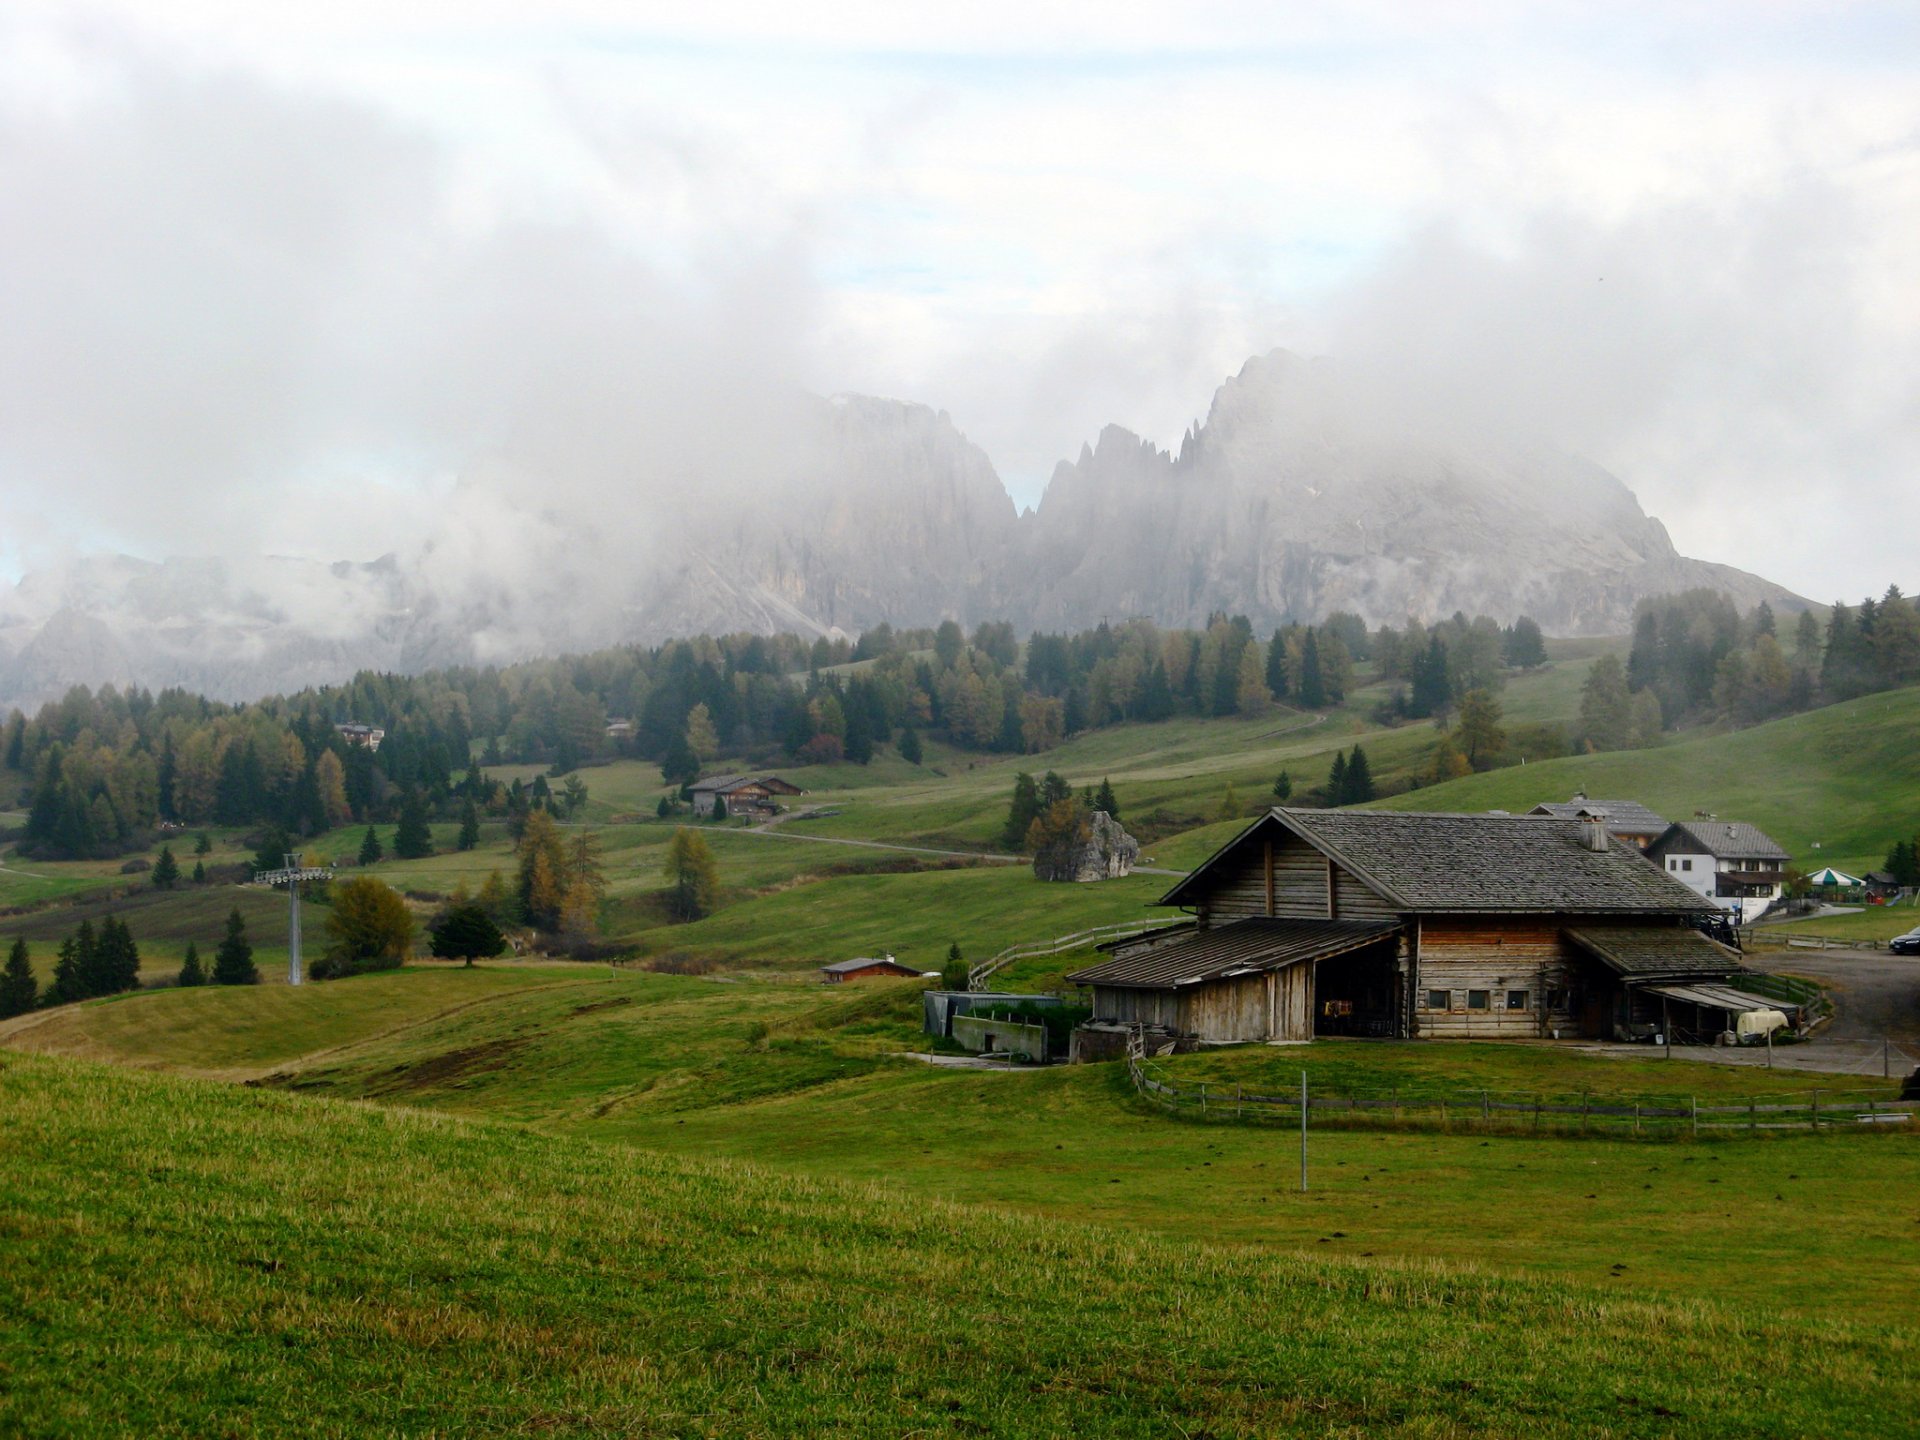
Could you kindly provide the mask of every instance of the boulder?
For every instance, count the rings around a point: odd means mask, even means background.
[[[1036,853],[1033,863],[1035,876],[1044,881],[1089,882],[1120,877],[1129,874],[1140,853],[1139,843],[1106,812],[1095,810],[1068,836]]]

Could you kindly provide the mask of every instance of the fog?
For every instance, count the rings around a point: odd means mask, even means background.
[[[1212,8],[1190,26],[1142,22],[1082,55],[1072,15],[1047,11],[965,33],[876,11],[872,30],[673,15],[647,29],[587,6],[538,31],[428,6],[403,25],[371,6],[274,19],[250,8],[184,6],[165,26],[112,9],[52,5],[0,24],[0,575],[90,552],[367,559],[395,550],[449,592],[533,593],[556,570],[609,602],[686,527],[739,504],[806,502],[791,485],[821,483],[805,396],[861,390],[943,407],[993,459],[1016,502],[1035,504],[1052,466],[1113,421],[1171,447],[1245,357],[1279,346],[1332,355],[1394,410],[1511,428],[1590,456],[1622,476],[1686,552],[1741,565],[1822,599],[1920,578],[1900,530],[1872,517],[1911,512],[1920,460],[1920,85],[1888,35],[1863,22],[1807,44],[1813,8],[1783,7],[1735,38],[1713,12],[1679,11],[1603,58],[1511,11],[1366,10],[1285,32],[1237,7]]]

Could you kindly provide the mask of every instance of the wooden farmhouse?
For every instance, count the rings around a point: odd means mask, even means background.
[[[1275,809],[1251,824],[1158,902],[1190,911],[1193,920],[1103,946],[1108,957],[1067,977],[1091,991],[1094,1023],[1142,1024],[1207,1041],[1303,1040],[1326,1034],[1445,1038],[1624,1037],[1645,1035],[1672,1002],[1659,991],[1723,979],[1741,969],[1737,954],[1694,928],[1714,903],[1646,861],[1634,845],[1613,840],[1603,819]]]
[[[890,955],[876,957],[863,957],[831,963],[820,968],[825,983],[845,983],[873,979],[905,977],[922,978],[923,972],[916,968],[903,964]]]
[[[699,781],[691,787],[691,800],[695,814],[704,817],[712,814],[717,797],[722,801],[729,816],[776,813],[778,806],[777,797],[803,795],[805,790],[777,776],[724,775]]]

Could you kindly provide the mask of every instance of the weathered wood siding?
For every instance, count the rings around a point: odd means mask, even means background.
[[[1313,966],[1305,962],[1274,972],[1232,978],[1175,990],[1093,986],[1093,1009],[1096,1020],[1155,1025],[1214,1041],[1304,1040],[1312,1038]]]
[[[1268,833],[1246,841],[1238,852],[1225,858],[1213,873],[1201,903],[1214,919],[1225,920],[1272,915],[1285,918],[1391,918],[1398,912],[1355,877],[1333,864],[1314,847],[1288,832]]]
[[[1414,1033],[1425,1038],[1515,1038],[1544,1036],[1555,1028],[1571,1035],[1575,1023],[1567,1002],[1573,959],[1555,918],[1542,916],[1504,917],[1424,917],[1418,925]],[[1527,991],[1526,1009],[1507,1009],[1508,991]],[[1448,991],[1447,1009],[1431,1008],[1429,991]],[[1473,990],[1487,993],[1487,1009],[1469,1008]],[[1551,995],[1560,997],[1557,1006],[1548,1003]]]

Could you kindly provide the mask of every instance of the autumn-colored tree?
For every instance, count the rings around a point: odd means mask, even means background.
[[[676,920],[694,921],[711,912],[717,898],[719,884],[717,866],[710,848],[704,838],[696,831],[683,828],[676,830],[668,846],[662,872],[667,882],[667,900],[669,911]]]
[[[691,707],[685,721],[684,736],[686,744],[697,759],[704,763],[719,754],[720,742],[707,705],[702,701]]]
[[[1481,770],[1488,769],[1506,746],[1506,735],[1501,726],[1502,712],[1498,701],[1490,690],[1475,687],[1461,698],[1455,734],[1455,743],[1464,753],[1471,768]]]
[[[1243,649],[1238,669],[1236,692],[1236,708],[1239,714],[1252,715],[1266,711],[1273,703],[1273,694],[1267,683],[1264,658],[1258,646],[1248,645]]]
[[[413,918],[400,894],[374,876],[358,876],[336,883],[325,927],[329,942],[324,958],[312,968],[316,980],[375,970],[397,968],[411,955],[415,927]]]
[[[518,847],[518,897],[522,914],[527,923],[539,929],[552,930],[558,927],[566,892],[567,855],[556,822],[545,809],[535,809],[528,814]]]
[[[352,811],[347,795],[345,769],[338,756],[331,749],[322,752],[315,766],[315,778],[321,806],[329,828],[347,824],[352,818]]]

